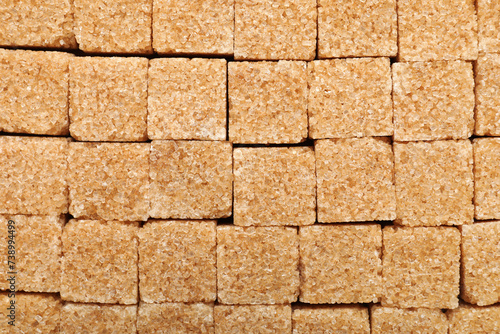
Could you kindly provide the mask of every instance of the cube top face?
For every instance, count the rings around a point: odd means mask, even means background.
[[[349,0],[340,2],[332,0],[319,0],[318,5],[318,58],[382,56],[392,57],[397,55],[397,23],[396,0],[371,0],[361,3],[354,0]]]
[[[500,89],[500,80],[498,79],[500,75],[500,54],[486,54],[479,56],[476,65],[476,121],[475,134],[481,136],[500,136],[500,97],[498,93]]]
[[[291,333],[292,329],[292,310],[290,305],[219,305],[214,306],[215,334],[232,333],[273,333],[284,334]]]
[[[225,59],[177,58],[151,59],[148,74],[148,139],[201,140],[226,140],[226,86],[227,64]]]
[[[479,50],[485,52],[500,52],[500,31],[498,28],[500,25],[500,1],[496,0],[479,0],[476,2],[477,6],[479,45]]]
[[[405,141],[451,139],[467,139],[472,135],[474,127],[474,108],[475,104],[474,85],[474,75],[471,63],[463,61],[437,61],[433,62],[398,63],[392,64],[394,85],[393,95],[394,105],[394,140],[399,141]]]
[[[249,227],[217,226],[217,277],[218,301],[224,304],[282,304],[296,301],[299,293],[299,248],[298,237],[296,228],[284,227]]]
[[[391,91],[392,93],[392,84],[390,62],[389,58],[351,58],[347,59],[321,60],[308,63],[308,74],[309,94],[308,103],[309,125],[309,136],[314,139],[331,138],[341,138],[375,136],[391,136],[393,132],[392,117],[393,119]]]
[[[382,237],[380,225],[374,224],[364,225],[318,225],[303,227],[299,229],[301,265],[301,289],[300,301],[313,304],[362,303],[377,302],[382,294],[382,264],[381,259]]]
[[[108,52],[117,53],[152,53],[151,28],[152,0],[138,0],[114,1],[74,0],[74,29],[79,48],[85,52],[95,52],[104,53]]]
[[[383,284],[385,288],[381,302],[383,306],[406,308],[422,307],[427,308],[443,308],[452,309],[458,307],[459,282],[460,278],[460,248],[461,236],[457,228],[451,227],[400,227],[388,226],[383,229]]]
[[[370,334],[370,328],[368,308],[358,305],[352,305],[332,306],[305,306],[294,308],[292,317],[294,334],[332,333],[341,333],[346,330],[350,333],[363,334]]]
[[[401,225],[416,226],[457,225],[473,223],[474,214],[473,199],[474,192],[472,146],[469,140],[460,140],[458,141],[441,141],[398,143],[394,143],[395,165],[395,174],[397,205],[397,212],[396,223]]]
[[[235,24],[234,57],[238,60],[244,59],[261,60],[313,60],[316,52],[316,38],[317,32],[316,25],[317,15],[316,0],[280,0],[276,1],[258,0],[235,0]]]
[[[138,300],[138,254],[137,250],[138,244],[137,236],[138,224],[133,222],[70,220],[63,229],[62,242],[63,246],[61,296],[63,300],[88,303],[129,304],[136,304]]]
[[[347,222],[385,220],[394,220],[396,210],[395,191],[393,177],[394,167],[391,143],[387,138],[368,138],[318,140],[315,144],[316,167],[318,194],[318,221],[331,223],[336,222]]]
[[[266,147],[262,148],[235,148],[233,152],[234,168],[234,224],[240,226],[301,225],[309,225],[314,223],[316,216],[316,204],[315,165],[314,151],[309,147]]]
[[[500,157],[500,138],[479,138],[474,140],[474,183],[475,187],[474,190],[475,218],[479,220],[494,219],[500,219],[500,202],[499,187],[498,183],[500,179],[499,171],[500,169],[499,161]]]
[[[425,0],[416,2],[411,0],[399,0],[398,5],[398,29],[399,47],[398,56],[401,61],[457,60],[455,59],[470,60],[477,60],[478,53],[477,18],[475,12],[474,0],[462,0],[440,1]]]
[[[92,57],[73,57],[70,63],[70,104],[69,111],[71,136],[80,141],[145,141],[147,137],[147,113],[148,59],[144,58]]]
[[[375,305],[371,307],[371,329],[373,334],[423,333],[448,334],[448,320],[445,314],[439,309],[428,309],[424,308],[410,309],[404,309],[385,307]]]
[[[245,143],[249,144],[266,143],[298,143],[304,141],[308,135],[307,102],[307,91],[308,93],[306,62],[298,61],[279,61],[277,62],[230,62],[228,66],[229,80],[229,138],[234,143]]]
[[[132,305],[128,306],[120,305],[81,304],[72,303],[65,303],[61,310],[61,332],[64,333],[97,333],[136,333],[137,309],[137,305]]]
[[[153,141],[151,145],[150,164],[150,176],[151,184],[149,193],[151,199],[150,216],[155,218],[202,219],[213,219],[231,216],[232,206],[232,144],[228,142],[208,141]]]
[[[459,307],[455,309],[449,310],[446,313],[449,320],[449,334],[476,334],[478,333],[483,334],[498,332],[500,328],[500,306],[480,307],[463,303],[461,303]]]

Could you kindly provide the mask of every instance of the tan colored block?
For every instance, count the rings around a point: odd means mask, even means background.
[[[71,143],[69,151],[69,173],[68,177],[70,193],[70,212],[74,218],[113,220],[147,220],[149,204],[148,194],[149,186],[149,144],[129,143]]]
[[[216,221],[149,221],[139,232],[139,285],[141,300],[148,303],[171,302],[213,302],[216,298]]]
[[[381,259],[382,243],[382,234],[380,224],[364,224],[362,225],[318,225],[303,227],[299,229],[301,282],[300,291],[300,301],[305,303],[314,304],[363,303],[377,302],[382,294],[382,263]]]
[[[438,61],[432,62],[397,63],[392,65],[394,85],[393,95],[394,107],[394,140],[399,141],[433,140],[444,139],[466,139],[472,135],[474,126],[474,107],[475,103],[474,88],[474,77],[472,64],[464,61]]]
[[[458,141],[440,141],[424,142],[394,143],[396,196],[397,202],[396,224],[414,226],[456,225],[469,224],[473,222],[473,195],[474,190],[473,173],[472,144],[467,139]]]
[[[224,304],[282,304],[296,301],[299,293],[299,242],[296,228],[286,227],[253,227],[217,226],[217,285],[218,301]]]
[[[475,134],[482,136],[500,136],[500,54],[486,54],[479,57],[476,63],[476,86],[475,90],[476,96],[476,119]],[[500,9],[500,1],[499,3],[499,11]]]
[[[141,303],[139,306],[137,328],[139,334],[165,334],[169,333],[188,334],[194,333],[213,334],[214,332],[213,304],[203,304],[199,303],[187,304],[177,303],[151,304]]]
[[[70,103],[69,112],[71,137],[81,141],[145,141],[147,137],[147,74],[148,62],[147,58],[89,57],[74,57],[70,63]]]
[[[307,104],[307,81],[306,62],[292,61],[281,61],[277,62],[230,62],[228,66],[229,78],[229,136],[231,143],[298,143],[304,141],[308,135]]]
[[[234,55],[235,59],[272,60],[280,59],[297,60],[311,60],[315,58],[316,49],[317,21],[316,0],[279,0],[275,1],[259,0],[235,0],[235,18]]]
[[[309,96],[308,103],[309,125],[309,136],[314,139],[327,138],[340,138],[374,136],[391,136],[393,132],[392,115],[392,86],[390,62],[388,58],[355,58],[351,59],[319,60],[308,63],[308,72]]]
[[[151,39],[152,33],[152,0],[117,1],[93,0],[74,0],[74,29],[79,48],[85,52],[138,53],[152,53],[152,43]]]
[[[128,334],[136,333],[137,311],[137,305],[131,305],[129,306],[115,305],[83,304],[67,303],[62,307],[61,314],[61,334],[88,333],[119,333]]]
[[[66,178],[67,167],[68,138],[30,137],[17,137],[0,136],[0,182],[0,214],[33,214],[56,215],[68,212],[68,190]]]
[[[233,152],[234,170],[234,224],[242,226],[299,225],[309,225],[314,223],[316,216],[316,204],[315,165],[314,150],[310,147],[265,147],[261,148],[235,148]]]
[[[213,59],[162,58],[151,60],[148,75],[148,139],[177,139],[226,140],[226,97],[227,63],[225,59]]]
[[[291,321],[292,311],[290,305],[244,305],[240,306],[232,305],[216,305],[214,308],[215,330],[216,334],[234,333],[249,334],[275,334],[287,334],[291,333],[292,327]]]
[[[371,324],[372,334],[389,334],[412,333],[423,333],[448,334],[448,320],[445,314],[439,309],[428,309],[424,308],[410,309],[404,309],[385,307],[374,305],[371,308]]]
[[[35,47],[68,48],[77,48],[75,37],[73,31],[73,10],[72,2],[68,0],[17,0],[13,1],[3,1],[0,5],[0,21],[2,25],[0,29],[0,46],[28,46]]]
[[[396,211],[395,190],[393,178],[394,165],[392,148],[389,140],[385,138],[358,138],[350,139],[318,140],[315,144],[318,196],[318,222],[344,222],[361,221],[394,220]]]
[[[402,227],[388,226],[383,229],[383,284],[385,288],[381,300],[382,306],[405,308],[445,308],[452,309],[458,307],[459,282],[460,278],[460,248],[461,236],[457,228],[451,227]]]
[[[474,194],[475,218],[483,220],[488,219],[500,219],[500,165],[499,161],[500,157],[500,138],[478,138],[473,141],[474,153]]]
[[[396,0],[371,0],[364,2],[352,0],[341,1],[327,0],[318,0],[318,58],[382,56],[392,57],[397,55],[397,25]]]
[[[294,308],[292,317],[293,323],[293,334],[335,333],[366,334],[370,334],[370,326],[368,309],[360,305],[344,305],[334,306],[302,306]]]
[[[500,307],[499,305],[487,307],[480,307],[461,303],[458,309],[450,310],[446,312],[450,323],[449,330],[449,334],[481,334],[500,333]]]
[[[231,157],[232,145],[228,142],[206,141],[153,141],[151,145],[150,166],[150,179],[151,183],[149,195],[151,200],[150,215],[155,218],[174,218],[189,219],[216,218],[227,217],[231,215],[232,205],[232,161]]]
[[[138,223],[112,221],[108,222],[101,221],[71,220],[64,226],[62,238],[63,248],[61,294],[62,299],[75,302],[133,304],[138,303],[138,242],[137,238],[138,228]]]
[[[234,17],[234,0],[153,0],[153,47],[155,51],[161,54],[196,54],[219,55],[233,55]]]
[[[405,0],[399,0],[397,8],[398,14],[398,32],[399,58],[403,61],[453,60],[457,59],[470,60],[476,60],[478,53],[477,18],[475,12],[475,0],[457,0],[441,1],[425,0],[421,1]]]
[[[476,1],[478,21],[479,50],[485,52],[500,52],[500,0],[478,0]]]

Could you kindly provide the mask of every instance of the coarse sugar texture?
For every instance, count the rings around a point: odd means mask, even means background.
[[[70,62],[70,102],[69,111],[71,136],[80,141],[145,141],[147,137],[147,115],[148,59],[132,57],[73,57]]]
[[[480,55],[476,63],[476,84],[475,88],[476,98],[476,119],[475,134],[481,136],[500,136],[500,54],[487,54]],[[500,1],[499,3],[499,11],[500,9]]]
[[[397,23],[396,0],[372,0],[361,2],[354,0],[335,1],[331,0],[318,0],[318,58],[382,56],[392,57],[397,55]]]
[[[220,140],[226,140],[226,91],[227,63],[225,59],[177,58],[151,59],[148,75],[148,139],[155,139]]]
[[[394,87],[393,91],[394,113],[394,140],[401,141],[433,140],[444,139],[467,139],[472,135],[474,127],[474,108],[475,104],[473,67],[471,63],[463,61],[436,61],[430,62],[396,63],[392,65]]]
[[[481,334],[500,333],[500,305],[486,307],[482,307],[460,303],[460,307],[446,312],[449,322],[449,334]]]
[[[66,175],[68,166],[67,162],[68,138],[61,138],[9,136],[0,136],[0,182],[0,214],[23,214],[56,215],[68,212],[68,191]]]
[[[68,103],[69,85],[69,54],[58,52],[31,51],[23,50],[10,50],[0,49],[0,131],[18,133],[25,133],[43,135],[67,135],[69,131]]]
[[[386,226],[383,230],[383,283],[384,289],[381,301],[382,306],[405,308],[442,308],[453,309],[458,307],[458,303],[460,272],[460,250],[461,236],[459,230],[454,227],[406,227]]]
[[[392,120],[393,116],[391,95],[392,89],[391,71],[389,58],[352,58],[348,59],[320,60],[308,63],[308,77],[309,91],[308,104],[309,126],[309,137],[314,139],[329,138],[340,138],[374,136],[391,136],[393,132]]]
[[[291,316],[292,318],[292,310],[290,305],[219,305],[214,306],[215,334],[222,334],[230,333],[239,334],[290,334],[292,329]]]
[[[500,266],[500,221],[478,223],[462,227],[462,241],[461,276],[462,280],[461,289],[461,297],[467,302],[481,306],[491,305],[500,301],[500,273],[498,269]]]
[[[309,225],[315,223],[316,213],[315,157],[313,149],[309,147],[255,147],[253,148],[235,148],[233,152],[234,170],[234,224],[241,226],[303,225]]]
[[[380,138],[367,137],[361,138],[322,140],[315,141],[316,168],[318,195],[318,222],[347,222],[385,220],[394,220],[396,211],[395,189],[393,177],[394,167],[392,147],[389,138]]]
[[[472,146],[470,140],[461,140],[457,141],[443,141],[394,143],[396,196],[397,203],[395,224],[410,226],[460,225],[473,223],[474,214],[473,200],[474,192]]]
[[[311,304],[364,303],[377,302],[382,294],[382,263],[381,259],[382,239],[382,233],[380,225],[376,224],[344,225],[318,225],[302,227],[299,230],[301,283],[300,288],[300,301]]]
[[[196,333],[203,334],[214,334],[214,321],[213,312],[214,304],[193,303],[189,304],[179,303],[174,303],[152,304],[140,303],[138,313],[137,329],[139,334],[165,334],[169,333],[184,334],[192,334]]]
[[[160,54],[182,54],[233,55],[234,21],[234,0],[153,0],[153,49]]]
[[[299,242],[296,228],[286,227],[249,227],[227,226],[217,226],[217,291],[218,301],[223,304],[281,304],[295,302],[299,294]]]
[[[154,218],[211,219],[231,216],[232,206],[232,146],[231,142],[211,141],[153,141],[151,145],[150,164],[150,189],[149,196],[151,200],[150,216]]]
[[[70,220],[64,227],[62,237],[63,248],[61,294],[63,300],[76,302],[99,303],[136,304],[138,300],[138,223],[132,222],[76,220]]]
[[[448,334],[448,320],[446,314],[439,309],[416,308],[412,309],[405,309],[385,307],[378,305],[371,306],[371,334],[389,334],[412,333],[419,333]]]
[[[370,334],[370,326],[368,309],[360,305],[323,305],[321,306],[301,306],[294,308],[292,317],[293,325],[293,334],[345,333],[356,334]]]
[[[2,1],[0,4],[0,22],[2,22],[0,30],[0,46],[7,46],[41,47],[54,48],[77,48],[75,37],[73,31],[73,26],[74,22],[72,1],[68,0],[16,0],[14,1]]]
[[[420,1],[406,0],[399,0],[397,4],[398,20],[398,57],[400,61],[457,60],[455,59],[470,60],[477,60],[478,50],[477,19],[475,9],[475,0],[452,0],[442,1],[424,0]]]
[[[95,0],[74,0],[74,30],[76,39],[80,49],[85,52],[116,53],[152,53],[152,12],[153,0],[125,0],[117,1]]]
[[[292,60],[311,60],[315,58],[316,51],[317,19],[316,0],[278,0],[274,1],[262,0],[235,0],[235,22],[234,45],[234,56],[236,60],[246,59],[259,60],[275,60],[279,59]]]
[[[137,309],[137,305],[128,305],[130,306],[117,305],[87,304],[67,303],[61,309],[61,334],[88,333],[119,333],[128,334],[136,333]]]
[[[150,144],[142,143],[81,143],[71,142],[68,159],[69,167],[68,179],[70,192],[70,203],[69,212],[76,218],[128,221],[132,220],[145,221],[148,217],[149,199],[148,195],[149,185],[149,158]]]
[[[231,142],[252,144],[261,143],[267,144],[272,143],[298,143],[304,141],[308,135],[307,104],[307,81],[306,62],[298,61],[279,61],[277,62],[232,62],[228,63],[229,107],[229,137]]]
[[[486,52],[500,52],[500,0],[477,0],[476,2],[478,19],[479,51]]]
[[[139,230],[139,287],[141,300],[148,303],[171,302],[206,302],[215,301],[216,297],[216,221],[159,221],[151,220]]]
[[[500,138],[478,138],[473,141],[474,155],[474,194],[475,218],[479,220],[494,219],[500,219]]]

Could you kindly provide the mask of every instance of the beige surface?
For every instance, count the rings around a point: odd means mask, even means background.
[[[487,307],[480,307],[461,303],[458,309],[450,310],[446,312],[450,323],[449,330],[449,334],[487,334],[500,332],[500,307],[499,305]]]
[[[500,136],[500,54],[486,54],[479,57],[475,67],[476,75],[475,79],[476,83],[475,89],[476,99],[476,117],[475,134],[481,136]],[[500,49],[500,41],[499,46]]]
[[[341,333],[358,334],[370,334],[370,327],[368,309],[360,305],[353,305],[331,306],[324,305],[322,306],[301,306],[294,308],[292,317],[293,325],[293,334]]]
[[[475,186],[474,191],[475,219],[500,219],[500,160],[500,138],[478,138],[473,141],[474,153],[474,182]]]
[[[445,314],[439,309],[413,308],[415,309],[404,309],[385,307],[378,305],[371,306],[371,334],[392,334],[411,333],[448,334],[448,320]]]
[[[485,52],[500,52],[500,0],[477,0],[476,4],[478,20],[479,50]]]

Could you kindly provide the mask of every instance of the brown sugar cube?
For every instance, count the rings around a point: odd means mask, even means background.
[[[314,224],[316,216],[316,204],[315,165],[314,150],[310,147],[264,147],[262,148],[235,148],[233,152],[234,170],[234,224],[239,226],[302,225]]]
[[[404,309],[385,307],[374,305],[371,308],[371,326],[372,334],[389,334],[412,333],[423,333],[448,334],[448,321],[446,315],[439,309],[428,309],[424,308],[408,309]]]
[[[399,141],[434,140],[441,139],[466,139],[472,135],[474,126],[474,75],[471,63],[460,61],[439,61],[431,62],[396,63],[392,65],[394,85],[393,95],[394,105],[394,140]]]
[[[300,301],[305,303],[314,304],[360,303],[377,302],[382,293],[382,265],[381,260],[382,234],[380,224],[364,224],[362,225],[318,225],[301,227],[299,231],[301,284],[300,289]]]
[[[475,134],[481,136],[500,136],[500,94],[498,93],[500,90],[500,54],[486,54],[479,57],[476,63],[476,86],[475,90],[476,96],[476,119]],[[499,11],[500,9],[500,0],[499,2]]]
[[[70,220],[64,227],[62,237],[63,248],[61,294],[62,299],[75,302],[133,304],[138,303],[138,243],[137,237],[138,229],[138,223],[107,221]]]
[[[68,212],[68,191],[66,177],[67,167],[68,138],[61,138],[6,136],[0,136],[0,182],[0,214],[27,214],[56,215]]]
[[[85,52],[140,53],[152,53],[152,43],[151,39],[152,33],[152,0],[114,1],[74,0],[74,29],[79,48]]]
[[[190,304],[176,303],[150,304],[142,303],[139,305],[137,326],[138,334],[174,333],[179,334],[189,334],[193,333],[214,334],[214,329],[213,304],[192,303]]]
[[[457,228],[451,227],[404,227],[386,226],[383,230],[383,280],[384,290],[381,301],[382,306],[409,308],[421,307],[428,308],[446,308],[450,309],[458,307],[458,302],[460,271],[460,248],[461,236]]]
[[[368,308],[358,305],[345,305],[329,306],[301,306],[293,310],[292,320],[293,322],[293,334],[337,333],[364,334],[370,334],[370,326]]]
[[[69,173],[70,205],[69,210],[74,218],[78,218],[129,221],[130,220],[147,220],[149,204],[148,196],[149,184],[149,144],[131,143],[73,143],[70,146],[68,159],[69,163]]]
[[[366,138],[323,140],[316,141],[315,146],[318,195],[318,222],[348,222],[361,221],[394,220],[396,211],[395,190],[393,178],[394,165],[392,148],[389,140],[382,138]]]
[[[163,58],[151,60],[148,75],[148,138],[150,139],[226,140],[226,97],[227,63],[225,59],[212,59]]]
[[[224,304],[282,304],[296,301],[299,293],[299,242],[296,228],[288,227],[255,227],[217,226],[217,287],[218,301]]]
[[[234,0],[153,0],[153,49],[160,54],[180,54],[233,55],[234,19]]]
[[[278,0],[274,1],[260,0],[235,0],[235,22],[234,45],[234,59],[273,60],[281,59],[296,60],[313,60],[316,52],[317,18],[316,0]]]
[[[500,138],[479,138],[474,140],[473,144],[474,150],[474,192],[475,218],[480,220],[491,219],[500,219],[500,165],[499,161],[500,157]]]
[[[75,37],[73,31],[73,5],[71,1],[51,0],[17,0],[13,1],[2,1],[0,4],[0,22],[2,22],[0,30],[0,46],[23,46],[55,48],[77,48]]]
[[[397,6],[398,16],[398,33],[399,59],[403,61],[453,60],[457,59],[470,60],[476,60],[478,53],[477,18],[475,12],[475,0],[457,0],[441,1],[425,0],[421,1],[405,0],[398,0]]]
[[[459,141],[442,141],[424,142],[394,143],[396,196],[397,201],[396,212],[396,223],[402,225],[415,226],[458,225],[473,223],[474,208],[472,202],[474,193],[472,147],[469,140],[461,140]]]
[[[70,104],[69,111],[71,136],[80,141],[145,141],[147,137],[147,76],[148,62],[147,58],[89,57],[74,57],[70,63]]]
[[[151,145],[150,166],[150,178],[151,184],[149,194],[151,201],[150,216],[154,218],[165,218],[198,219],[206,218],[213,219],[231,216],[232,207],[232,160],[231,156],[232,146],[230,142],[206,141],[153,141]]]
[[[25,133],[44,135],[67,135],[69,131],[68,103],[69,85],[69,55],[64,53],[52,52],[17,50],[8,50],[0,49],[0,131],[6,132]]]
[[[498,305],[487,307],[480,307],[463,303],[460,303],[460,307],[446,312],[449,322],[449,334],[481,334],[500,333],[500,306]]]
[[[61,310],[61,334],[88,333],[119,333],[128,334],[136,333],[137,309],[136,305],[125,306],[121,305],[80,304],[70,303],[66,303]]]
[[[288,334],[292,333],[292,326],[291,322],[292,312],[290,305],[243,305],[239,306],[235,305],[216,305],[214,308],[215,332],[217,334],[235,333],[258,334],[269,333]]]
[[[397,25],[396,0],[371,0],[367,2],[360,2],[353,0],[339,2],[332,0],[318,0],[318,58],[348,57],[385,56],[397,56]]]
[[[479,50],[485,52],[500,52],[500,0],[479,0],[475,2],[477,6],[479,45]]]
[[[148,303],[171,302],[206,302],[215,301],[216,297],[216,221],[150,221],[139,230],[139,287],[141,300]]]
[[[392,93],[392,86],[390,62],[388,58],[357,58],[351,59],[319,60],[308,63],[308,76],[309,92],[308,103],[309,125],[309,136],[314,139],[329,138],[340,138],[374,136],[391,136],[393,132],[392,120],[393,116],[391,91]]]

